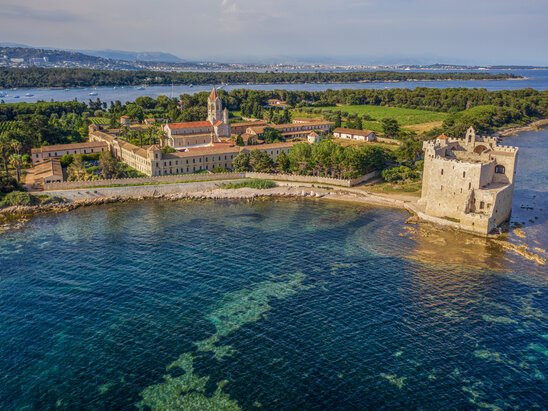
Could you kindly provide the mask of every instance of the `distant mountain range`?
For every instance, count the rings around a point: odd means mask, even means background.
[[[54,68],[83,68],[113,70],[147,70],[162,71],[195,70],[200,71],[204,70],[259,71],[265,70],[278,72],[299,70],[304,71],[352,70],[357,71],[366,69],[383,70],[441,70],[445,71],[502,69],[511,70],[537,69],[541,67],[529,66],[496,66],[488,65],[484,66],[449,64],[419,64],[411,62],[403,63],[386,62],[382,64],[348,64],[337,62],[336,58],[324,57],[324,63],[311,63],[306,61],[281,63],[282,60],[269,59],[260,63],[234,63],[194,62],[186,61],[170,53],[158,52],[136,52],[117,50],[62,50],[49,47],[39,48],[17,43],[0,43],[0,67],[22,68],[31,67]]]
[[[186,61],[170,53],[158,52],[136,52],[117,50],[105,49],[107,50],[88,50],[66,49],[59,49],[51,47],[41,47],[39,48],[18,43],[0,42],[0,47],[3,48],[31,49],[38,50],[53,50],[59,52],[64,51],[72,53],[78,53],[90,56],[108,59],[132,62],[138,61],[141,62],[158,62],[181,63]]]
[[[81,53],[92,56],[131,62],[135,61],[150,62],[158,62],[181,63],[186,61],[170,53],[158,52],[134,52],[108,49],[106,50],[75,50]]]

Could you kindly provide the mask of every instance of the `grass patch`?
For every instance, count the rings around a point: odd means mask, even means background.
[[[397,120],[400,125],[405,125],[418,124],[444,120],[448,115],[447,113],[443,113],[425,110],[369,105],[352,105],[348,106],[342,106],[321,108],[324,110],[346,112],[350,114],[356,114],[361,115],[366,114],[379,121],[385,118],[391,118]],[[369,128],[372,122],[368,122],[367,127],[364,123],[364,127]],[[372,127],[371,130],[376,131]]]
[[[12,206],[32,206],[42,204],[42,205],[54,203],[62,203],[66,200],[64,198],[56,196],[40,195],[33,195],[27,192],[17,191],[12,191],[12,192],[5,194],[0,197],[0,208]]]
[[[405,129],[413,131],[419,134],[427,132],[437,127],[441,127],[444,121],[440,120],[439,121],[435,121],[423,123],[409,125],[405,126]]]
[[[302,118],[322,118],[324,117],[320,114],[314,113],[309,113],[293,110],[291,112],[291,118],[292,120],[297,117]]]
[[[421,192],[422,186],[421,182],[417,181],[418,182],[403,182],[399,184],[391,183],[386,182],[365,187],[366,191],[376,192],[381,193],[385,193],[406,194],[421,197]]]
[[[223,184],[220,188],[231,189],[246,188],[246,187],[250,188],[259,189],[267,189],[275,187],[277,185],[273,181],[269,180],[257,179],[251,179],[238,183],[233,183]]]
[[[78,190],[85,191],[92,189],[94,189],[124,187],[140,186],[159,185],[174,184],[191,183],[212,181],[235,180],[239,179],[238,177],[228,178],[217,178],[213,177],[210,179],[203,179],[185,180],[169,182],[152,182],[138,183],[118,184],[87,186],[70,188],[54,190],[50,190],[53,191]],[[96,193],[96,190],[93,192]]]
[[[355,140],[346,139],[338,138],[333,138],[333,141],[340,145],[344,147],[349,146],[359,146],[363,145],[372,146],[376,146],[380,147],[384,149],[392,150],[396,150],[400,145],[395,144],[376,142],[366,142]]]

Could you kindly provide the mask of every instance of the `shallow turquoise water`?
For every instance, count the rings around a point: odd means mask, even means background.
[[[0,409],[132,409],[138,406],[159,407],[185,405],[275,409],[421,408],[425,409],[497,407],[546,408],[548,387],[548,311],[546,269],[474,237],[425,229],[401,236],[407,212],[308,199],[246,203],[214,201],[176,203],[157,201],[92,207],[65,214],[36,216],[24,229],[0,235]],[[546,223],[539,210],[516,210],[516,220],[525,218],[529,245],[545,245]],[[516,204],[546,194],[545,181],[530,180]],[[543,135],[539,133],[521,136],[523,147]],[[524,148],[520,161],[533,156]]]

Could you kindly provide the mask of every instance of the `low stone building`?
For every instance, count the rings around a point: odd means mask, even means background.
[[[263,120],[257,120],[259,121],[249,122],[231,123],[231,131],[232,135],[237,135],[242,134],[246,132],[247,128],[252,127],[266,126],[267,125],[267,121]]]
[[[321,118],[317,118],[311,117],[312,118],[304,117],[294,117],[292,121],[293,124],[298,124],[316,122],[320,122],[325,121]]]
[[[496,137],[477,136],[472,126],[467,132],[465,139],[453,139],[443,135],[434,140],[423,142],[424,158],[424,166],[421,198],[419,202],[427,215],[448,219],[460,223],[464,229],[482,234],[488,234],[509,218],[511,213],[518,148],[498,145]]]
[[[103,142],[97,141],[87,141],[89,142],[79,143],[65,144],[45,146],[39,148],[31,149],[31,157],[34,165],[35,164],[47,158],[59,158],[65,155],[84,154],[91,154],[105,151],[108,149],[108,145]]]
[[[350,139],[360,141],[376,141],[377,138],[375,132],[368,130],[362,130],[346,128],[336,128],[333,132],[333,137],[339,138]]]
[[[273,107],[285,109],[287,106],[287,105],[286,101],[282,101],[278,99],[268,99],[265,108],[269,108]]]
[[[34,167],[28,170],[25,181],[26,183],[34,188],[40,188],[44,184],[64,181],[64,178],[60,161],[58,158],[48,158],[34,165]]]
[[[280,131],[283,137],[288,138],[306,138],[311,131],[315,131],[323,133],[328,132],[330,128],[334,123],[322,120],[321,121],[317,121],[305,123],[272,124],[265,126],[256,126],[248,127],[245,134],[255,135],[260,139],[263,135],[266,127],[270,127]]]
[[[314,131],[309,134],[308,133],[307,139],[309,144],[311,144],[318,143],[320,140],[320,136]]]

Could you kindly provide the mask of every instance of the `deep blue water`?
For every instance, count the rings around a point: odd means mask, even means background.
[[[405,211],[317,200],[175,202],[151,201],[84,208],[70,213],[44,215],[33,218],[24,229],[0,234],[0,409],[133,409],[138,404],[159,409],[178,406],[300,409],[398,408],[402,409],[547,408],[548,384],[548,279],[546,266],[536,265],[485,240],[464,234],[422,227],[403,228],[408,215]],[[505,140],[521,146],[513,223],[524,220],[525,241],[512,234],[511,239],[547,249],[546,202],[525,211],[520,203],[545,197],[548,191],[547,166],[545,160],[547,131],[525,133]]]
[[[376,89],[425,87],[438,88],[452,88],[456,87],[475,88],[484,88],[491,91],[496,90],[508,90],[528,88],[539,90],[548,90],[548,70],[489,70],[485,72],[500,73],[513,73],[527,78],[523,80],[505,80],[429,81],[391,82],[367,83],[329,83],[307,84],[255,84],[251,85],[241,84],[228,85],[223,88],[228,91],[236,89],[270,90],[281,89],[296,91],[324,91],[328,89],[336,90],[345,89]],[[105,102],[118,100],[122,102],[133,101],[140,96],[149,96],[155,98],[161,95],[176,96],[211,90],[211,86],[196,85],[192,87],[186,86],[150,86],[140,91],[137,87],[104,87],[84,89],[73,88],[64,90],[58,89],[31,89],[1,90],[6,96],[0,98],[7,103],[46,101],[70,101],[76,99],[87,103],[89,99],[94,100],[98,98]],[[88,93],[98,93],[92,97]],[[440,72],[435,70],[429,70],[433,72]],[[29,93],[33,96],[25,96]]]

